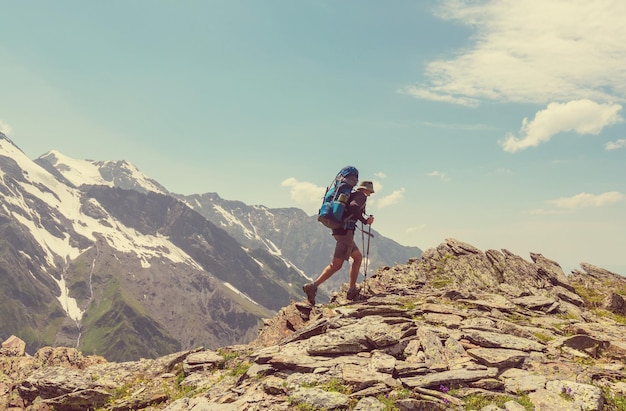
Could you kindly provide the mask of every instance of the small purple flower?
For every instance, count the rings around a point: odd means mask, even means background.
[[[573,391],[571,387],[563,387],[562,390],[562,395],[563,395],[569,398],[573,399]]]
[[[449,388],[443,385],[440,385],[439,390],[444,393],[447,393],[449,390]]]

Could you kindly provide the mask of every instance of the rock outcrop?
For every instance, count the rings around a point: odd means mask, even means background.
[[[112,363],[95,356],[84,357],[74,349],[43,348],[33,358],[5,347],[0,354],[0,408],[19,410],[240,410],[596,410],[626,410],[626,320],[625,314],[626,278],[583,262],[580,269],[566,276],[558,264],[539,254],[531,254],[531,262],[502,249],[483,251],[451,238],[434,249],[427,250],[422,257],[394,267],[382,267],[367,279],[356,302],[345,300],[345,288],[326,305],[311,306],[303,302],[292,302],[266,323],[252,343],[211,350],[200,349],[178,353],[152,360]],[[20,347],[14,339],[8,346]]]

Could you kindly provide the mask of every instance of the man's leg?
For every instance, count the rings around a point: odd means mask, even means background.
[[[335,273],[340,270],[343,264],[344,260],[341,258],[333,257],[331,263],[327,266],[325,268],[315,281],[314,283],[318,286],[328,279]]]
[[[362,261],[362,254],[358,248],[355,248],[351,255],[352,261],[353,259],[350,269],[349,287],[353,289],[356,285],[360,268]]]
[[[362,255],[359,249],[356,246],[351,253],[352,263],[350,269],[350,279],[349,288],[347,292],[346,296],[348,300],[353,300],[358,296],[359,292],[356,286],[356,284],[362,260]]]
[[[304,285],[303,288],[308,300],[311,305],[315,305],[315,300],[317,289],[317,287],[329,278],[342,267],[344,259],[343,258],[333,257],[331,263],[327,266],[325,268],[315,281]]]

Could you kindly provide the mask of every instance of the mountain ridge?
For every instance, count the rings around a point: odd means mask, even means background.
[[[30,160],[6,136],[0,136],[0,193],[3,199],[0,211],[0,231],[4,234],[0,253],[0,270],[5,274],[1,291],[3,297],[0,333],[23,336],[33,348],[61,343],[94,341],[93,352],[106,352],[109,359],[132,359],[138,355],[152,357],[166,353],[148,349],[157,332],[166,343],[160,348],[172,351],[194,344],[216,346],[227,341],[244,341],[252,337],[262,319],[298,293],[298,285],[280,284],[281,278],[299,276],[296,272],[277,265],[268,266],[271,256],[250,255],[226,233],[174,198],[150,191],[145,193],[103,185],[77,187]],[[83,316],[93,317],[94,313],[101,319],[124,318],[139,338],[132,349],[107,351],[124,331],[109,321],[107,338],[88,338],[101,332],[102,321],[86,321]],[[195,337],[182,330],[180,322],[168,320],[172,307],[186,310],[189,317],[206,325],[194,329]],[[110,283],[118,281],[126,296],[119,305],[102,306],[102,297]],[[263,280],[272,291],[267,293],[259,292],[260,285],[242,280],[245,273],[257,283]],[[246,295],[255,292],[266,300],[267,306],[263,306]],[[235,272],[228,283],[216,276]],[[191,257],[190,252],[205,262],[206,269]],[[151,333],[143,326],[155,320]],[[151,310],[131,308],[151,305]]]
[[[315,216],[309,216],[303,210],[293,207],[271,209],[262,205],[248,205],[240,201],[223,199],[216,193],[209,193],[185,195],[172,193],[125,161],[106,161],[78,160],[54,152],[39,157],[36,161],[41,162],[63,174],[76,174],[74,170],[88,169],[90,172],[77,172],[83,176],[91,176],[80,180],[82,184],[93,185],[105,178],[108,185],[143,192],[155,191],[161,194],[170,195],[182,201],[219,227],[225,230],[245,247],[252,249],[264,249],[309,279],[317,276],[327,265],[334,248],[334,241],[330,235],[330,231],[317,222]],[[401,262],[420,255],[422,250],[417,247],[404,246],[372,230],[375,239],[370,251],[368,266],[375,267]],[[322,286],[323,290],[328,294],[337,289],[345,280],[349,268],[345,267]],[[111,169],[121,170],[122,175],[118,178],[110,174]],[[102,166],[106,167],[106,171],[98,171]],[[323,299],[327,299],[326,295],[319,295]]]
[[[189,411],[201,409],[228,411],[276,410],[432,410],[621,411],[626,409],[626,277],[583,262],[580,269],[566,275],[557,262],[533,252],[529,261],[504,249],[484,251],[451,237],[408,263],[378,268],[362,285],[361,298],[349,302],[341,292],[334,295],[330,304],[311,305],[293,301],[268,320],[250,344],[182,351],[152,360],[114,363],[67,348],[41,348],[32,359],[24,356],[24,344],[14,337],[6,341],[0,351],[0,369],[8,375],[7,388],[0,391],[0,406],[20,407],[30,411],[47,409],[78,410],[90,407],[106,410],[146,410]]]

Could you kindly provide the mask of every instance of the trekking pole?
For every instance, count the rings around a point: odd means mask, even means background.
[[[364,292],[367,286],[366,280],[367,278],[367,273],[369,262],[370,245],[370,241],[372,237],[371,230],[371,225],[372,224],[368,225],[367,241],[367,245],[366,258],[364,270]],[[364,230],[362,230],[362,238],[363,238],[365,234]],[[365,248],[365,246],[363,243],[363,247]]]

